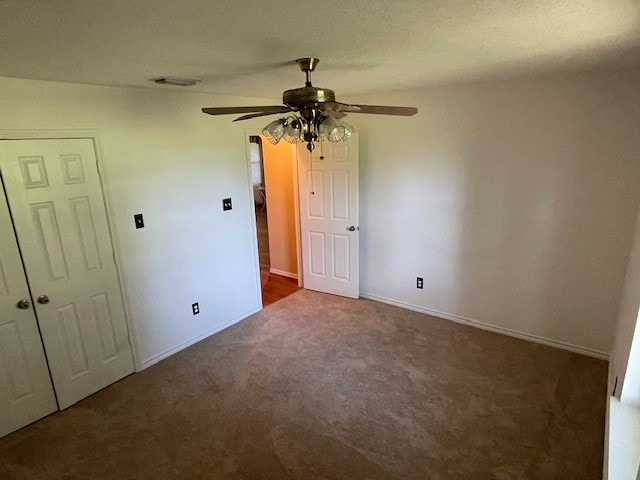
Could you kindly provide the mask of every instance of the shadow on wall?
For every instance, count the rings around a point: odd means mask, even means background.
[[[633,101],[638,80],[631,71],[615,75],[594,73],[569,76],[543,76],[419,90],[359,99],[364,103],[382,103],[419,106],[419,114],[409,120],[361,116],[352,120],[361,135],[361,264],[363,293],[433,311],[574,345],[605,354],[610,351],[640,190],[640,172],[636,166],[640,142],[640,111]],[[424,276],[424,290],[415,289],[415,276]]]
[[[476,104],[475,119],[467,136],[465,203],[458,280],[461,286],[456,308],[467,310],[471,318],[524,332],[534,330],[536,335],[589,347],[604,352],[610,350],[626,260],[633,224],[626,221],[637,207],[626,198],[636,198],[640,192],[634,178],[631,152],[619,151],[629,147],[630,137],[609,122],[610,117],[597,115],[606,107],[597,95],[587,97],[561,82],[552,84],[510,85],[490,92],[488,96]],[[512,307],[505,312],[504,304]],[[621,197],[620,189],[628,194]]]

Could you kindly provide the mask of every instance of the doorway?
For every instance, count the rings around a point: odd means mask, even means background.
[[[298,255],[295,204],[293,157],[291,148],[287,145],[272,145],[257,134],[250,134],[247,139],[254,202],[262,300],[263,307],[270,305],[300,289],[298,285]]]

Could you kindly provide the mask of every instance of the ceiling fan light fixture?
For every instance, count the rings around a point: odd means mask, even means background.
[[[271,122],[266,126],[262,130],[262,134],[271,144],[275,145],[284,137],[286,119],[281,118]]]
[[[414,107],[367,105],[354,105],[336,102],[334,90],[312,86],[310,74],[314,70],[319,60],[314,57],[296,59],[300,68],[305,74],[306,79],[304,87],[283,91],[282,105],[263,106],[217,107],[202,108],[203,112],[210,115],[224,115],[234,113],[244,113],[233,121],[247,120],[273,114],[294,113],[288,117],[280,119],[267,125],[262,132],[269,142],[276,145],[282,138],[291,143],[305,142],[308,150],[312,152],[317,141],[328,140],[332,142],[346,141],[353,132],[353,127],[337,119],[352,113],[405,116],[413,116],[419,111]]]
[[[320,123],[320,134],[331,142],[336,142],[345,141],[350,137],[353,132],[353,127],[345,122],[334,118],[330,116],[326,116]]]
[[[286,118],[286,123],[284,129],[283,139],[289,143],[294,144],[299,142],[302,138],[302,120],[294,116],[290,116]]]

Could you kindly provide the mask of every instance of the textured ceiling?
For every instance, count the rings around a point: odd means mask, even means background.
[[[338,1],[307,0],[293,1],[193,0],[182,2],[142,0],[0,0],[0,76],[19,77],[94,84],[139,86],[153,88],[181,88],[152,85],[148,80],[160,76],[196,78],[203,82],[190,90],[278,99],[283,89],[302,85],[304,76],[291,61],[302,56],[318,56],[321,60],[313,84],[334,89],[341,100],[343,94],[366,93],[494,75],[506,75],[555,68],[580,68],[602,63],[640,62],[640,0],[421,0],[399,1],[356,0]]]

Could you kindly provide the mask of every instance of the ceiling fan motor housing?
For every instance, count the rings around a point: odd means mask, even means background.
[[[304,121],[303,123],[304,131],[303,136],[307,144],[309,151],[313,150],[313,142],[317,141],[318,137],[318,127],[321,120],[325,102],[335,102],[335,94],[333,90],[310,86],[288,90],[283,93],[283,103],[299,113]]]
[[[311,104],[316,104],[317,106],[325,102],[335,102],[335,94],[333,90],[310,86],[311,87],[304,87],[288,90],[283,93],[283,103],[296,110],[298,110]]]

